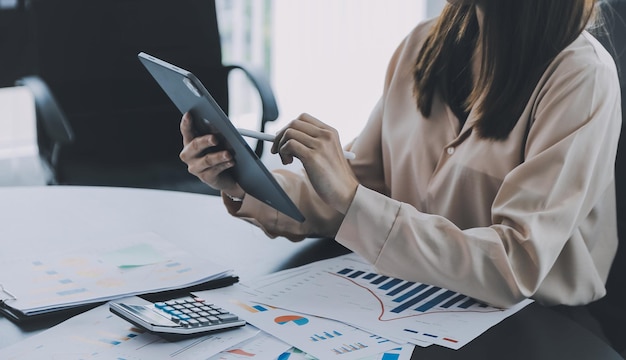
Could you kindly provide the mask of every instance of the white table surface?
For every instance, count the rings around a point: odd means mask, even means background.
[[[242,279],[275,271],[276,259],[282,253],[289,254],[303,247],[304,243],[293,243],[284,238],[271,239],[255,226],[229,215],[223,205],[220,197],[180,192],[143,189],[73,186],[0,187],[0,241],[2,245],[0,259],[13,253],[47,249],[54,250],[93,241],[102,241],[136,233],[153,232],[165,239],[178,245],[183,249],[225,265],[230,265]]]
[[[22,187],[0,187],[0,261],[5,258],[34,251],[53,251],[92,242],[104,241],[138,233],[153,232],[166,240],[176,244],[182,249],[232,268],[243,281],[284,268],[308,262],[318,257],[333,256],[332,252],[346,250],[332,244],[330,254],[327,247],[333,240],[309,239],[295,244],[284,238],[269,239],[259,228],[227,214],[220,197],[180,192],[143,189],[71,186],[26,186]],[[40,328],[19,327],[0,316],[0,348],[38,332]]]

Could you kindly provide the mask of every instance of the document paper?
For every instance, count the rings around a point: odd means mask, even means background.
[[[48,312],[74,306],[105,301],[125,296],[157,292],[191,286],[230,275],[232,271],[225,267],[185,252],[153,233],[142,233],[108,241],[88,248],[64,250],[55,253],[33,254],[23,257],[15,257],[4,259],[0,264],[0,283],[7,294],[2,299],[7,305],[28,315]]]
[[[263,279],[258,279],[252,284],[243,284],[257,293],[254,301],[262,304],[341,321],[367,331],[373,332],[386,338],[418,345],[428,342],[454,349],[458,349],[501,321],[529,304],[531,300],[524,301],[509,309],[495,308],[453,291],[433,286],[393,278],[377,274],[371,266],[354,254],[343,256],[318,262],[287,271],[288,275],[273,274]]]

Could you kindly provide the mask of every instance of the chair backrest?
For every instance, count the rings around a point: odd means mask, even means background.
[[[182,145],[178,128],[181,115],[137,60],[137,53],[143,51],[193,71],[206,85],[223,108],[228,110],[227,71],[221,63],[221,49],[214,0],[30,0],[27,4],[34,30],[37,47],[37,74],[48,84],[65,113],[76,136],[76,142],[62,151],[60,162],[61,167],[65,160],[82,160],[97,163],[123,164],[170,159],[175,162]]]
[[[626,100],[626,0],[603,0],[600,4],[603,26],[597,36],[600,41],[613,56],[617,65],[620,77],[622,117],[622,130],[619,142],[615,167],[618,234],[620,240],[617,254],[612,266],[607,283],[607,296],[599,302],[600,308],[599,313],[604,323],[607,335],[619,351],[624,351],[626,347]]]
[[[19,0],[15,6],[9,7],[0,7],[0,87],[10,87],[14,85],[14,81],[21,77],[32,74],[35,58],[33,35],[29,27],[28,21],[24,7],[24,0]]]
[[[17,80],[16,85],[23,86],[27,88],[33,96],[35,106],[37,130],[37,137],[40,156],[49,167],[53,177],[49,180],[50,184],[57,184],[58,182],[56,171],[58,164],[58,159],[61,147],[70,144],[74,141],[74,135],[64,113],[60,107],[46,83],[37,76],[31,75]]]

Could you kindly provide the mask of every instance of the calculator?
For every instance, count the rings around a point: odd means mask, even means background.
[[[129,322],[150,332],[160,335],[174,337],[196,336],[216,331],[230,329],[243,326],[247,323],[234,314],[222,308],[216,304],[211,303],[202,298],[191,296],[143,305],[116,302],[109,302],[110,311]]]

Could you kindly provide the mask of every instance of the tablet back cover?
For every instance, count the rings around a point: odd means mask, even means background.
[[[232,154],[236,163],[235,167],[230,169],[235,179],[245,191],[248,194],[300,222],[304,221],[304,217],[275,180],[272,175],[256,155],[200,81],[190,72],[175,66],[145,53],[139,53],[139,59],[183,115],[189,111],[194,119],[196,130],[204,133],[211,132],[220,137],[220,141]]]

